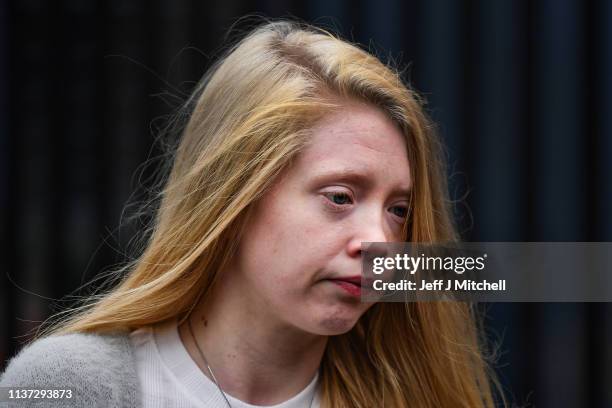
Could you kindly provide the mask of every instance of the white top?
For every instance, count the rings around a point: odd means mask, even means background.
[[[205,375],[193,360],[185,348],[179,336],[176,319],[151,327],[146,327],[133,331],[130,335],[130,340],[134,349],[136,361],[136,367],[142,391],[143,407],[147,408],[158,407],[193,408],[227,408],[227,404],[216,384]],[[307,386],[295,396],[279,404],[265,407],[270,408],[308,408],[314,393],[313,408],[320,408],[320,402],[317,387],[318,373]],[[248,404],[226,393],[232,408],[260,408],[264,406]]]

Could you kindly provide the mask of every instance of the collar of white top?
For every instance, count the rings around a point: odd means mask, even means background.
[[[155,342],[159,353],[165,365],[185,391],[205,406],[227,406],[215,384],[200,369],[188,353],[183,344],[178,333],[177,322],[176,318],[155,326],[154,331]],[[308,406],[317,388],[318,372],[310,383],[300,392],[288,400],[272,406],[264,406],[268,408],[302,408]],[[262,408],[263,406],[248,404],[226,393],[232,408]],[[318,395],[316,395],[313,402],[312,407],[319,406]]]

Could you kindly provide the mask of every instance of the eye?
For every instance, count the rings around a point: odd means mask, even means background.
[[[401,218],[406,218],[408,214],[408,208],[404,206],[394,206],[393,208],[392,206],[391,212],[395,215]]]
[[[330,192],[325,194],[329,201],[338,206],[349,204],[352,202],[350,195],[344,192]]]

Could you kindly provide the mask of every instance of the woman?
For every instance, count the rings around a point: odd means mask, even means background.
[[[228,51],[207,74],[188,103],[191,115],[176,151],[147,247],[116,288],[75,310],[12,360],[2,379],[2,386],[72,387],[74,398],[63,403],[123,406],[302,407],[493,407],[492,376],[483,356],[472,310],[463,303],[361,303],[360,294],[361,242],[415,241],[426,242],[456,240],[448,202],[441,152],[417,98],[395,72],[368,53],[319,29],[282,21],[259,26]]]

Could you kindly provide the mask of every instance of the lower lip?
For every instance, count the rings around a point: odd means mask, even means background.
[[[351,295],[357,297],[361,295],[361,287],[345,281],[337,280],[331,280],[331,282],[335,284],[344,290]]]

